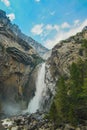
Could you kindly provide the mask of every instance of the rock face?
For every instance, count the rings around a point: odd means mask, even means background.
[[[51,55],[52,51],[50,50],[41,57],[45,60],[47,60]]]
[[[87,28],[85,27],[82,32],[78,33],[74,36],[71,37],[63,41],[62,41],[55,46],[52,50],[52,54],[49,60],[48,59],[48,64],[50,64],[51,68],[50,67],[51,73],[55,79],[57,75],[58,78],[58,75],[69,75],[69,68],[68,70],[69,66],[73,63],[71,62],[77,62],[77,60],[81,58],[83,61],[85,57],[85,55],[84,51],[82,51],[81,47],[83,43],[83,39],[84,40],[86,39],[87,41]]]
[[[21,115],[16,117],[8,118],[4,120],[1,121],[3,126],[7,129],[14,130],[12,129],[20,130],[18,129],[23,130],[38,130],[36,129],[41,130],[51,130],[49,129],[53,127],[53,123],[49,120],[48,119],[44,119],[45,114],[43,113],[37,112],[37,113],[29,115],[28,113],[24,115]]]
[[[14,24],[12,28],[12,31],[17,35],[23,39],[25,41],[36,50],[38,54],[42,57],[44,54],[48,52],[48,49],[43,46],[39,43],[30,37],[22,33],[17,25]]]
[[[35,85],[31,85],[33,80],[34,80],[31,74],[31,72],[33,76],[33,71],[36,66],[37,65],[43,61],[41,58],[33,48],[22,38],[17,34],[17,35],[12,31],[13,25],[11,24],[9,20],[6,16],[5,12],[4,12],[0,10],[0,111],[1,109],[7,113],[12,114],[14,114],[21,110],[22,108],[26,107],[29,101],[34,94],[35,89]],[[9,27],[11,27],[12,25],[12,28]]]
[[[0,10],[0,27],[2,27],[4,25],[6,28],[11,30],[15,35],[15,36],[20,38],[24,41],[28,43],[28,44],[34,48],[34,51],[35,49],[40,56],[41,56],[47,52],[48,52],[48,49],[44,47],[39,43],[30,37],[22,33],[18,26],[16,24],[12,24],[9,19],[9,18],[6,17],[6,13],[4,11]]]
[[[82,43],[83,45],[83,40],[86,39],[87,41],[87,27],[85,27],[82,31],[82,32],[76,34],[76,35],[69,38],[63,41],[62,41],[55,46],[52,50],[52,53],[49,59],[47,60],[46,65],[46,70],[45,81],[47,88],[45,95],[47,95],[47,98],[46,96],[42,99],[44,99],[44,107],[45,109],[47,104],[47,108],[49,108],[51,101],[53,97],[54,94],[55,96],[55,88],[56,82],[60,76],[65,76],[63,75],[69,76],[69,68],[72,63],[72,62],[76,62],[80,59],[84,60],[86,55],[85,56],[85,52],[81,49]]]

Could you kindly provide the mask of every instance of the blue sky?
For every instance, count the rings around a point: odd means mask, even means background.
[[[12,22],[13,23],[17,24],[24,33],[30,36],[48,48],[52,48],[55,44],[59,42],[60,40],[65,39],[74,34],[82,30],[83,27],[87,25],[87,0],[0,0],[0,9],[3,9],[7,14],[10,18]]]

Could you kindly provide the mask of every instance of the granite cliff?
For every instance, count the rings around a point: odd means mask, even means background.
[[[17,113],[19,111],[23,108],[26,107],[29,101],[34,94],[35,89],[34,80],[33,71],[36,66],[43,61],[41,57],[38,54],[35,49],[31,46],[30,47],[31,43],[29,40],[28,42],[22,37],[18,34],[16,36],[16,32],[12,30],[14,30],[14,25],[12,25],[9,19],[10,18],[7,18],[6,14],[4,11],[0,10],[0,109],[5,112],[11,114]],[[30,38],[34,43],[34,45],[37,44],[32,38]],[[15,105],[15,109],[14,107]]]
[[[65,75],[67,78],[71,75],[69,73],[69,69],[70,65],[74,62],[77,63],[79,59],[82,59],[84,61],[86,59],[86,55],[84,49],[82,48],[83,44],[83,41],[86,40],[87,40],[87,27],[84,27],[82,31],[82,32],[77,33],[76,35],[71,37],[67,39],[62,41],[55,46],[52,50],[52,54],[51,55],[48,59],[46,63],[46,68],[45,81],[47,88],[45,95],[43,98],[44,100],[42,105],[44,109],[48,110],[49,107],[50,109],[50,104],[55,94],[56,84],[56,83],[60,77]],[[47,104],[47,108],[46,106]]]
[[[77,33],[76,35],[71,37],[67,39],[62,41],[55,46],[52,50],[52,54],[48,61],[48,63],[50,66],[51,73],[53,76],[54,77],[58,76],[59,75],[69,75],[68,67],[69,69],[69,67],[72,63],[73,62],[77,62],[79,58],[80,60],[80,57],[83,61],[85,57],[86,59],[86,56],[83,49],[82,50],[82,45],[84,40],[87,40],[87,27],[84,27],[82,31],[82,32]]]
[[[25,41],[36,50],[38,54],[39,54],[42,58],[44,54],[48,52],[48,49],[43,46],[39,43],[30,37],[22,33],[18,26],[14,24],[12,27],[12,31],[21,38]]]

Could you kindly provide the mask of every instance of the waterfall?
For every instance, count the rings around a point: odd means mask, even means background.
[[[46,85],[44,81],[45,81],[45,63],[42,63],[39,68],[38,71],[38,75],[36,81],[36,90],[35,95],[31,101],[30,102],[28,106],[28,112],[30,113],[34,113],[38,110],[40,109],[40,103],[42,99],[43,91],[45,88],[46,90]]]

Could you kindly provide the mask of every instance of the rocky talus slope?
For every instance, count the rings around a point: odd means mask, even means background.
[[[55,123],[51,120],[46,118],[45,115],[46,113],[37,112],[35,113],[30,115],[27,113],[24,115],[15,116],[8,118],[7,118],[3,120],[2,118],[1,123],[2,124],[0,128],[3,128],[1,129],[0,130],[87,130],[87,126],[85,125],[80,125],[76,126],[76,127],[69,124],[61,124],[59,127],[55,125]]]
[[[4,111],[8,113],[8,108],[9,110],[9,114],[14,113],[21,109],[22,108],[26,107],[29,100],[34,94],[35,88],[34,81],[34,77],[32,78],[34,68],[40,63],[43,61],[34,49],[22,38],[15,34],[12,30],[12,27],[10,30],[9,26],[11,26],[11,24],[5,13],[6,12],[0,11],[0,110]],[[14,107],[15,105],[15,109]]]

